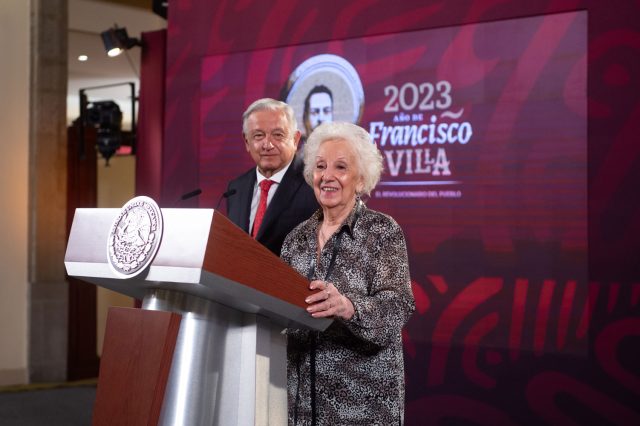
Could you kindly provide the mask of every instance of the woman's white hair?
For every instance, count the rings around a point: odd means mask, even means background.
[[[369,195],[379,181],[383,168],[383,159],[376,145],[372,142],[370,134],[362,128],[354,124],[343,122],[326,122],[318,126],[310,135],[304,145],[303,156],[304,154],[304,173],[305,179],[310,186],[313,186],[313,172],[315,167],[317,152],[322,143],[329,140],[345,140],[353,150],[355,154],[358,170],[363,183],[363,188],[362,193]]]

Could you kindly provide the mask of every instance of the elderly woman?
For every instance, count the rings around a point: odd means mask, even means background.
[[[318,291],[307,297],[308,311],[312,316],[333,318],[335,322],[324,332],[294,329],[287,330],[289,424],[343,425],[398,425],[404,421],[404,372],[401,330],[414,310],[414,298],[411,290],[406,245],[402,230],[390,216],[366,208],[359,196],[369,194],[378,182],[382,169],[382,157],[365,130],[350,123],[323,123],[311,134],[304,148],[305,179],[312,187],[321,208],[310,218],[299,225],[286,237],[280,257],[311,281],[310,288]]]

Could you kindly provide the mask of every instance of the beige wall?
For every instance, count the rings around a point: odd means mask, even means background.
[[[24,383],[28,380],[27,362],[28,318],[28,259],[27,255],[28,227],[29,121],[30,2],[23,0],[1,0],[0,5],[0,50],[4,58],[0,61],[0,137],[0,209],[0,315],[0,385]]]
[[[129,200],[135,196],[135,156],[113,156],[110,160],[110,165],[106,168],[104,158],[98,161],[97,173],[98,177],[97,200],[97,208],[120,208]],[[97,351],[101,356],[108,308],[112,306],[133,307],[133,298],[97,286]]]
[[[64,205],[64,185],[59,185],[59,175],[53,176],[47,168],[63,166],[59,158],[50,157],[64,152],[56,147],[48,150],[49,144],[61,142],[42,131],[57,130],[54,120],[47,121],[47,126],[30,126],[30,95],[37,104],[35,110],[39,113],[47,113],[37,105],[47,106],[39,100],[41,96],[49,96],[49,91],[64,91],[65,87],[48,87],[49,80],[40,76],[38,83],[41,90],[37,95],[31,94],[32,25],[34,5],[58,8],[58,2],[44,3],[21,0],[0,0],[0,51],[4,52],[0,65],[0,142],[0,236],[0,386],[27,383],[31,380],[40,381],[61,380],[64,376],[66,336],[58,334],[66,329],[66,304],[57,303],[67,295],[57,295],[67,287],[58,277],[63,268],[56,242],[52,255],[49,240],[62,241],[57,234],[64,231],[58,225],[58,219],[64,216],[56,215],[53,238],[47,218],[53,206]],[[134,157],[113,157],[111,167],[105,169],[103,160],[99,166],[99,206],[119,207],[134,195]],[[132,299],[100,290],[98,297],[98,351],[101,350],[107,306],[132,306]],[[32,170],[30,183],[30,161],[39,167],[44,164],[41,175]],[[44,197],[28,195],[31,183]],[[30,142],[40,154],[30,159]],[[33,259],[29,257],[29,238],[33,238]],[[47,294],[52,291],[56,293],[55,300],[47,300]],[[50,18],[61,20],[67,22],[63,13]],[[51,72],[46,66],[37,65],[42,73]],[[65,327],[46,327],[53,321]],[[38,20],[49,13],[39,10]],[[66,55],[55,53],[66,64]],[[38,138],[43,135],[45,145],[41,146]],[[29,220],[30,212],[39,211],[41,216],[32,214]],[[56,364],[51,366],[48,360],[54,360]]]

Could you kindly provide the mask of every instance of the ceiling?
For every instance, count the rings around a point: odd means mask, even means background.
[[[89,89],[98,86],[134,82],[137,96],[139,88],[140,48],[135,47],[115,58],[110,58],[106,54],[100,33],[114,26],[126,27],[129,37],[140,38],[142,32],[166,28],[166,20],[151,12],[151,0],[69,0],[68,49],[68,75],[67,120],[69,124],[79,116],[79,89],[85,89],[89,101],[112,100],[119,104],[123,114],[123,129],[127,130],[131,120],[130,87],[126,85],[101,89]],[[78,55],[88,55],[88,60],[84,62],[78,60]]]

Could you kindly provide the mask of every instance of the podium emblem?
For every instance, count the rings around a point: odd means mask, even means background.
[[[162,213],[156,202],[148,197],[140,196],[132,199],[125,204],[114,221],[109,233],[107,247],[108,260],[112,270],[121,278],[128,278],[135,277],[146,269],[152,262],[160,245],[163,229]]]

